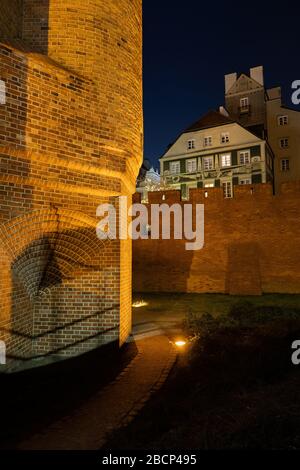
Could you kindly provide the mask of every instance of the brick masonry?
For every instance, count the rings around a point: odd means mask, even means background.
[[[142,19],[141,0],[85,0],[2,0],[0,6],[0,78],[6,85],[6,104],[0,106],[0,239],[1,275],[0,338],[6,340],[9,358],[22,360],[49,354],[61,356],[76,355],[108,341],[125,342],[131,329],[131,241],[101,242],[96,236],[96,209],[100,203],[116,203],[118,195],[132,195],[142,156],[143,134],[142,105]]]
[[[255,295],[263,293],[300,293],[300,214],[299,210],[300,198],[300,182],[284,184],[280,195],[274,196],[270,185],[236,186],[234,199],[224,199],[221,188],[209,189],[205,198],[205,190],[199,189],[191,190],[190,204],[205,204],[205,247],[199,251],[185,251],[185,240],[138,240],[133,242],[133,287],[136,292],[178,292],[245,294]],[[180,201],[180,192],[168,191],[164,193],[149,193],[149,203],[186,204]],[[139,200],[139,195],[135,194],[135,200]],[[161,200],[165,193],[165,201]]]

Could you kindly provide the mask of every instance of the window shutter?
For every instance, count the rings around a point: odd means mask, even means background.
[[[238,164],[238,158],[237,151],[232,151],[232,166],[234,166]]]

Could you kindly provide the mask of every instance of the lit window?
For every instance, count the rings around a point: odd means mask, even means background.
[[[230,141],[230,137],[229,133],[222,133],[221,136],[221,143],[226,144],[224,143],[229,143]]]
[[[241,165],[251,164],[250,163],[250,152],[248,149],[247,151],[243,151],[239,152],[239,160]]]
[[[210,136],[206,137],[204,137],[204,147],[208,147],[212,146],[212,137]]]
[[[240,185],[248,185],[252,184],[251,179],[252,178],[242,178],[244,179],[240,179]]]
[[[282,116],[279,116],[278,119],[278,124],[279,126],[283,126],[288,125],[288,116],[286,115]]]
[[[223,190],[224,198],[231,198],[233,197],[232,186],[232,182],[228,181],[228,182],[223,183]]]
[[[6,104],[6,86],[4,81],[2,80],[0,80],[0,105],[2,105]]]
[[[224,167],[230,167],[231,165],[231,154],[223,154],[225,155],[221,155],[221,166]]]
[[[281,162],[281,171],[286,172],[284,171],[289,171],[290,169],[290,163],[289,159],[282,159]]]
[[[241,112],[248,112],[249,110],[249,98],[247,97],[245,97],[240,99],[240,108]]]
[[[204,157],[203,161],[203,165],[204,171],[209,171],[213,170],[214,166],[214,164],[213,157]]]
[[[170,173],[173,174],[180,174],[180,162],[171,162],[170,165]]]
[[[214,188],[215,186],[215,184],[213,183],[205,183],[205,188]]]
[[[280,144],[280,148],[285,149],[283,148],[288,148],[289,146],[289,139],[287,138],[281,138],[279,144]]]
[[[187,160],[186,163],[186,172],[189,173],[196,173],[197,171],[197,160],[195,159],[191,159],[193,160]]]

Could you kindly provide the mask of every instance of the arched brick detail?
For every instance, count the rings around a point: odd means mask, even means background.
[[[78,349],[75,339],[80,343],[79,351],[83,352],[98,344],[103,344],[109,335],[111,340],[119,338],[119,320],[116,313],[119,307],[118,297],[109,296],[109,276],[113,277],[118,267],[107,262],[113,242],[100,240],[96,233],[97,220],[82,213],[54,207],[31,212],[0,225],[0,248],[1,258],[6,264],[6,276],[1,278],[1,289],[7,289],[1,308],[1,319],[9,318],[9,328],[4,329],[8,343],[8,352],[13,358],[22,359],[44,354],[73,355]]]
[[[30,297],[34,297],[44,289],[59,284],[80,271],[95,269],[99,269],[101,260],[101,250],[105,250],[105,242],[96,237],[96,220],[82,213],[58,208],[50,208],[35,211],[0,225],[0,240],[11,260],[12,269],[22,282]]]

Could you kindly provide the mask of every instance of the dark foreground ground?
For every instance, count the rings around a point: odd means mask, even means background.
[[[187,334],[194,335],[194,339],[180,355],[169,379],[161,391],[149,402],[141,413],[128,427],[115,433],[107,445],[107,449],[232,449],[236,448],[283,449],[300,449],[300,367],[292,364],[292,342],[300,338],[300,309],[299,296],[268,296],[260,298],[248,299],[249,303],[228,297],[216,296],[200,296],[193,301],[192,297],[181,299],[175,296],[167,301],[164,296],[145,296],[150,308],[159,309],[174,303],[174,309],[186,308],[189,312],[186,326]]]
[[[17,443],[41,431],[52,423],[70,414],[90,397],[110,382],[114,380],[135,356],[137,352],[135,343],[129,343],[119,350],[118,344],[107,345],[80,357],[13,374],[0,374],[0,396],[1,400],[0,423],[0,450],[7,449],[14,449]]]

